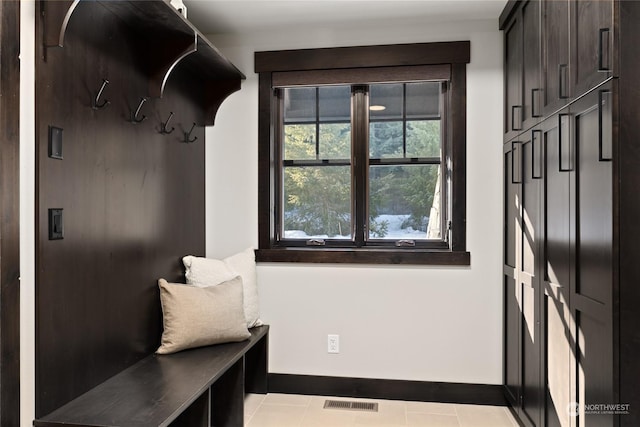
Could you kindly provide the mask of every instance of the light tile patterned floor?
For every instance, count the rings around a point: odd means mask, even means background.
[[[507,407],[417,402],[393,401],[389,400],[345,398],[280,394],[256,395],[249,394],[245,400],[245,426],[250,427],[358,427],[362,426],[393,427],[399,426],[412,427],[518,427]],[[380,405],[377,413],[335,409],[323,409],[325,399],[376,402]]]

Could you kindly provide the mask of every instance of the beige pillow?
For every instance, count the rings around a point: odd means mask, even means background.
[[[169,283],[163,279],[158,280],[163,316],[163,332],[160,347],[155,351],[159,354],[167,354],[190,348],[229,342],[240,342],[252,336],[248,330],[243,307],[243,288],[240,276],[231,280],[214,286],[202,288],[183,284]]]
[[[202,287],[216,285],[239,275],[242,279],[243,286],[244,310],[248,328],[262,325],[259,314],[259,305],[255,258],[254,251],[251,247],[245,250],[221,260],[191,256],[191,255],[183,257],[183,261],[186,271],[186,279],[188,284]]]

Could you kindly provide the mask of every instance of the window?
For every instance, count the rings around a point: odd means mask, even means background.
[[[470,257],[465,248],[465,76],[465,65],[469,59],[469,42],[456,42],[256,53],[256,70],[260,75],[259,150],[259,240],[258,261],[336,262],[438,264],[468,265]]]

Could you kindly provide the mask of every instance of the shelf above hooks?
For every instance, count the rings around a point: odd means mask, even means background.
[[[68,23],[75,9],[81,0],[61,0],[59,1],[44,1],[40,2],[43,14],[45,18],[44,35],[44,43],[45,47],[63,47],[64,43],[64,39]]]
[[[111,13],[117,16],[130,27],[138,37],[132,37],[132,43],[138,52],[139,61],[138,65],[148,78],[148,97],[161,98],[173,72],[178,68],[186,72],[192,77],[189,81],[193,89],[187,91],[191,97],[201,105],[206,113],[202,125],[213,125],[217,111],[222,102],[232,93],[240,89],[241,82],[246,77],[226,58],[188,21],[170,5],[169,0],[129,1],[93,0],[41,1],[45,26],[44,37],[44,45],[49,48],[64,46],[65,34],[76,10],[83,7],[95,7],[96,13]]]

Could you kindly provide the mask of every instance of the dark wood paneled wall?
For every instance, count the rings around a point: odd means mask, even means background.
[[[149,354],[158,347],[162,326],[157,280],[160,276],[172,281],[182,279],[181,257],[187,254],[204,254],[205,239],[204,184],[204,128],[196,127],[191,137],[198,136],[192,145],[181,142],[194,121],[201,123],[202,108],[191,101],[179,83],[189,79],[187,70],[176,69],[172,74],[163,99],[149,99],[139,112],[148,118],[137,125],[127,122],[149,87],[148,78],[139,65],[140,34],[134,32],[97,2],[80,2],[69,21],[64,48],[39,48],[37,67],[37,132],[36,377],[36,417],[43,416]],[[64,217],[64,240],[48,240],[48,212],[49,208],[62,208]],[[48,158],[48,139],[49,125],[63,129],[63,160]],[[100,100],[107,99],[111,104],[100,110],[91,109],[91,103],[104,79],[110,80]],[[170,135],[159,134],[161,123],[166,121],[172,111],[174,115],[169,125],[177,129]],[[43,22],[38,23],[38,41],[42,40]]]
[[[20,273],[19,246],[19,64],[19,43],[20,1],[1,1],[0,6],[0,235],[0,426],[18,426],[20,419],[20,401],[19,397],[20,383],[20,313],[19,306],[20,296],[19,277]]]

